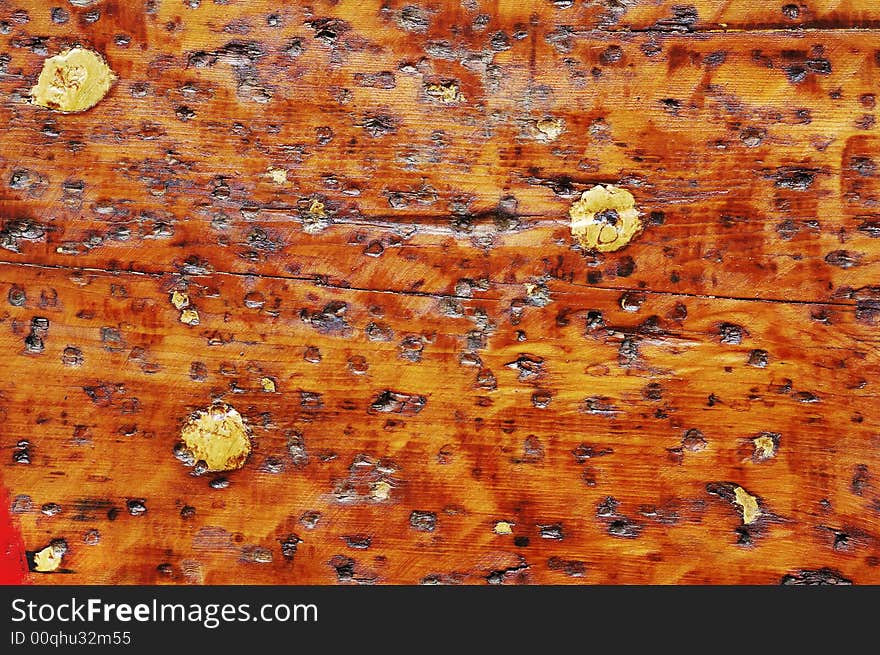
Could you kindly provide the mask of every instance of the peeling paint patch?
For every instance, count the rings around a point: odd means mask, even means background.
[[[306,198],[300,205],[300,209],[303,225],[303,230],[309,234],[315,234],[327,228],[330,224],[330,218],[328,212],[328,208],[324,201],[319,197]]]
[[[104,98],[117,78],[100,54],[78,46],[64,51],[45,60],[37,83],[31,90],[32,103],[39,106],[67,113],[83,112],[91,108]]]
[[[438,83],[430,83],[425,85],[425,92],[427,96],[443,104],[451,104],[464,102],[465,98],[461,91],[458,83],[454,81],[446,81]]]
[[[52,541],[49,545],[41,550],[34,553],[33,558],[33,570],[42,573],[50,573],[56,571],[60,566],[63,558],[67,551],[67,543],[62,539],[58,539]]]
[[[180,322],[188,325],[195,326],[199,325],[200,319],[198,312],[195,308],[186,308],[182,310],[179,318]]]
[[[170,300],[172,304],[176,309],[181,310],[189,307],[189,298],[187,294],[182,292],[178,290],[174,290],[171,295]]]
[[[735,499],[735,503],[740,506],[742,513],[743,524],[747,525],[752,523],[760,517],[761,513],[756,497],[749,494],[746,490],[738,486],[734,488]]]
[[[371,485],[371,497],[373,500],[381,502],[389,499],[393,486],[388,482],[384,480],[380,480]]]
[[[251,451],[251,442],[248,428],[239,412],[229,405],[222,403],[217,403],[205,409],[194,413],[180,432],[180,444],[176,450],[177,457],[191,466],[204,462],[205,470],[214,472],[235,470],[242,467]]]
[[[754,534],[748,529],[744,527],[754,523],[764,516],[758,497],[751,494],[744,488],[735,483],[729,482],[713,482],[706,485],[706,491],[710,494],[719,497],[732,505],[741,517],[742,525],[735,530],[740,537],[739,544],[749,545]],[[768,517],[773,519],[772,514]]]
[[[569,210],[572,234],[584,248],[601,252],[617,251],[627,245],[636,234],[641,231],[642,225],[634,198],[628,191],[611,185],[605,186],[597,185],[583,193],[580,199],[574,202]]]
[[[564,119],[555,117],[545,117],[532,122],[530,132],[532,137],[537,140],[543,142],[550,142],[555,140],[562,134],[565,129],[565,123]]]
[[[752,438],[752,442],[754,447],[754,452],[752,458],[754,462],[761,462],[775,457],[778,447],[780,435],[773,433],[764,432]]]
[[[191,306],[190,300],[188,294],[179,290],[172,290],[170,297],[170,303],[178,310],[180,310],[179,321],[182,323],[193,326],[199,325],[199,315],[197,310]]]

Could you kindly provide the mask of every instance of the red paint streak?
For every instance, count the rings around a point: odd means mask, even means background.
[[[10,498],[7,490],[0,479],[0,584],[7,585],[18,585],[27,584],[29,580],[27,562],[22,535],[10,512]]]

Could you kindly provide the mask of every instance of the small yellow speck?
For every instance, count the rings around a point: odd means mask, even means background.
[[[56,546],[53,544],[50,545],[34,554],[34,563],[36,571],[45,573],[54,571],[58,569],[61,563],[64,553],[64,549]]]
[[[267,170],[266,174],[275,184],[280,185],[286,184],[288,180],[288,175],[287,170],[279,168],[271,167]]]
[[[384,480],[379,480],[373,484],[371,490],[373,500],[382,501],[386,500],[390,497],[390,493],[392,489],[392,485]]]
[[[186,308],[181,311],[179,320],[183,323],[189,325],[194,326],[199,325],[200,320],[199,315],[197,310],[193,308]]]
[[[513,528],[515,524],[507,521],[499,521],[496,522],[493,530],[496,534],[501,535],[509,535],[513,533]]]
[[[748,493],[744,488],[736,486],[734,490],[735,496],[735,503],[741,507],[742,511],[743,524],[748,524],[752,523],[762,515],[756,497]]]
[[[326,217],[325,205],[317,199],[312,199],[308,211],[312,216],[321,218]]]
[[[171,295],[171,302],[174,307],[179,310],[184,309],[189,306],[189,298],[187,294],[177,290],[174,290]]]
[[[264,392],[271,393],[276,393],[276,385],[273,379],[268,377],[264,377],[260,379],[261,386]]]

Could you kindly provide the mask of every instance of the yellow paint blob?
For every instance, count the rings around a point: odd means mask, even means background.
[[[181,310],[189,306],[189,299],[187,294],[179,291],[178,290],[174,290],[171,295],[171,303],[176,309]]]
[[[271,393],[276,393],[276,385],[273,379],[268,377],[264,377],[260,379],[261,386],[264,392]]]
[[[605,186],[597,185],[582,194],[581,198],[573,203],[569,211],[572,234],[584,248],[601,252],[611,252],[623,248],[643,227],[632,195],[626,190],[611,185]]]
[[[741,507],[743,516],[743,523],[748,524],[752,523],[760,517],[761,513],[756,497],[749,494],[746,490],[741,487],[735,487],[734,491],[735,495],[735,503]]]
[[[193,308],[186,308],[181,311],[179,319],[182,323],[193,326],[199,325],[200,320],[199,315],[197,310]]]
[[[427,95],[433,99],[445,104],[449,104],[462,102],[466,99],[461,92],[458,83],[454,82],[443,82],[441,83],[429,84],[425,85],[425,91]]]
[[[59,568],[65,551],[63,547],[59,547],[52,544],[34,554],[35,571],[43,573],[47,573],[55,571]]]
[[[393,488],[391,484],[384,480],[379,480],[372,485],[371,490],[372,498],[377,501],[381,501],[388,500],[390,493]]]
[[[323,218],[327,216],[324,203],[316,199],[312,199],[308,210],[309,214],[313,216],[319,218]]]
[[[270,167],[267,171],[266,175],[272,180],[274,184],[281,185],[286,184],[288,180],[288,172],[284,169]]]
[[[67,113],[83,112],[91,108],[104,98],[117,78],[101,55],[90,50],[77,46],[45,60],[37,83],[31,90],[32,104]]]
[[[498,521],[495,525],[493,530],[496,534],[501,535],[509,535],[513,533],[513,529],[512,529],[515,524],[507,521]]]
[[[209,471],[227,471],[242,468],[251,451],[251,443],[249,431],[238,411],[225,403],[216,403],[211,406],[194,414],[180,432],[180,440],[191,454],[194,462],[204,461]]]

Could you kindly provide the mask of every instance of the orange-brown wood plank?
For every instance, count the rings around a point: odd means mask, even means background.
[[[3,296],[15,285],[27,300],[4,308],[0,334],[5,373],[2,407],[6,481],[29,548],[38,549],[56,537],[67,539],[66,575],[36,575],[38,582],[267,582],[329,583],[352,578],[356,581],[415,583],[427,580],[485,582],[496,570],[505,582],[775,582],[800,570],[831,568],[856,581],[875,582],[880,522],[876,484],[878,335],[847,307],[716,300],[649,293],[636,312],[622,310],[618,292],[551,284],[548,304],[510,314],[510,289],[493,301],[330,289],[284,280],[218,274],[185,281],[201,325],[184,326],[167,298],[178,279],[5,266],[0,269]],[[195,477],[172,454],[183,421],[217,397],[236,407],[254,429],[255,449],[243,471]],[[759,499],[762,516],[747,527],[732,503],[709,492],[717,482],[738,485]],[[384,390],[425,397],[422,411],[382,412],[370,408]],[[25,342],[35,315],[49,320],[42,353],[28,352]],[[757,462],[753,439],[764,432],[779,435],[776,456]],[[430,512],[436,522],[431,532],[410,525],[413,511]],[[282,555],[281,543],[293,535],[301,541],[291,562]],[[378,480],[390,484],[388,499],[373,497]],[[511,536],[494,534],[498,521],[513,523]],[[321,321],[320,313],[333,302],[336,322]],[[131,515],[130,500],[144,503],[147,513]],[[29,463],[14,463],[10,453],[26,451]],[[264,391],[263,378],[273,380],[275,392]]]
[[[876,160],[880,9],[864,0],[788,3],[611,0],[600,2],[316,2],[307,7],[278,2],[96,1],[89,6],[0,0],[0,476],[28,552],[64,539],[67,548],[58,571],[28,575],[33,583],[744,583],[880,581],[877,400],[880,381],[880,176]],[[119,79],[105,98],[84,114],[61,114],[27,102],[45,59],[76,44],[101,52]],[[253,432],[253,451],[241,471],[197,475],[174,456],[182,427],[192,414],[219,400],[237,409]],[[646,228],[618,253],[588,253],[570,234],[569,207],[596,184],[614,184],[632,193]],[[543,118],[563,128],[557,136],[540,132]]]
[[[160,272],[188,267],[322,279],[344,286],[453,293],[459,277],[519,282],[543,275],[614,288],[646,285],[655,290],[741,297],[852,302],[856,291],[871,284],[877,261],[877,174],[875,168],[876,35],[871,32],[833,31],[685,34],[578,31],[557,39],[564,14],[541,2],[539,19],[514,32],[518,9],[498,8],[493,15],[510,39],[492,47],[493,29],[475,30],[464,20],[480,13],[459,8],[436,14],[431,32],[406,31],[372,3],[339,4],[308,15],[289,8],[278,26],[267,25],[270,7],[255,3],[187,8],[164,2],[154,13],[134,12],[108,2],[98,22],[53,24],[47,10],[29,12],[30,23],[15,24],[5,37],[0,116],[8,126],[0,159],[4,260]],[[60,115],[22,102],[45,57],[76,41],[100,48],[121,78],[106,99],[85,115]],[[629,187],[649,225],[634,249],[598,257],[580,252],[568,234],[568,208],[579,192],[600,181]],[[458,82],[465,100],[447,107],[425,95],[425,85],[439,80]],[[547,115],[565,120],[565,130],[552,144],[535,141],[532,123]],[[285,183],[273,182],[269,169],[286,171]],[[317,218],[308,211],[317,200],[323,207]],[[329,32],[318,19],[338,19]]]

